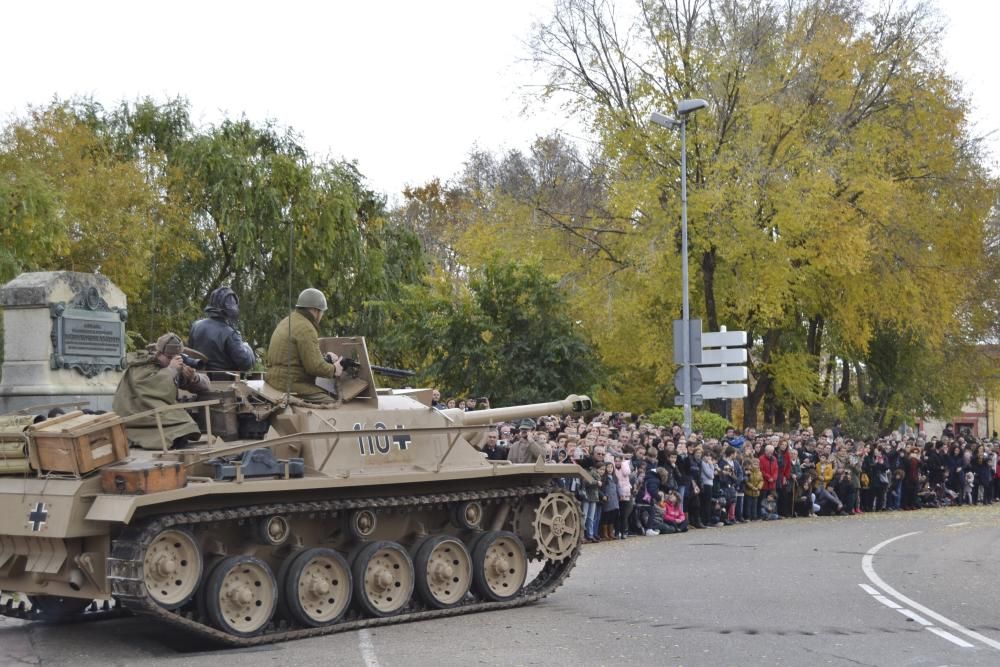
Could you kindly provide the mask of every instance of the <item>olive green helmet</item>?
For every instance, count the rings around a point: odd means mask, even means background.
[[[296,306],[298,308],[314,308],[323,311],[327,310],[327,302],[325,297],[322,292],[314,288],[306,288],[300,294]]]

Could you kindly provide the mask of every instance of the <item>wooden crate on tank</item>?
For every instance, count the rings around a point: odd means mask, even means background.
[[[84,414],[78,410],[42,422],[29,428],[29,452],[33,467],[44,472],[86,474],[100,467],[125,459],[128,454],[128,442],[125,428],[119,416],[113,413],[98,415]]]

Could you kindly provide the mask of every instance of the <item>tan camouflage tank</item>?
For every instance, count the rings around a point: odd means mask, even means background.
[[[577,500],[554,484],[555,479],[585,475],[578,466],[538,462],[518,465],[486,459],[478,447],[489,424],[511,419],[590,410],[590,399],[578,395],[556,402],[462,413],[430,407],[431,390],[377,390],[363,338],[326,338],[320,347],[358,362],[351,375],[338,382],[339,399],[327,405],[303,404],[258,382],[222,384],[214,404],[187,403],[203,419],[203,439],[182,450],[118,450],[116,418],[68,415],[27,427],[25,418],[8,418],[0,432],[0,613],[24,619],[53,621],[134,613],[231,645],[253,645],[383,624],[520,606],[545,597],[564,581],[577,559],[583,529]]]

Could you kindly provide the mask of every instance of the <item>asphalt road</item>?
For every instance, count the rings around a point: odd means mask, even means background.
[[[784,520],[586,546],[568,582],[545,601],[526,608],[400,625],[245,650],[217,650],[140,618],[64,626],[51,626],[0,619],[0,665],[226,665],[230,664],[407,666],[436,665],[928,665],[1000,665],[1000,506],[889,513],[851,517]]]

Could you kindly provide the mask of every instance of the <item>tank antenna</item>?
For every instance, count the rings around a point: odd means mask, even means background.
[[[291,378],[292,342],[292,323],[291,318],[293,306],[293,258],[294,236],[294,221],[289,218],[288,275],[288,303],[290,308],[288,318],[288,330],[286,372],[286,390],[284,400],[286,407],[290,401]]]

